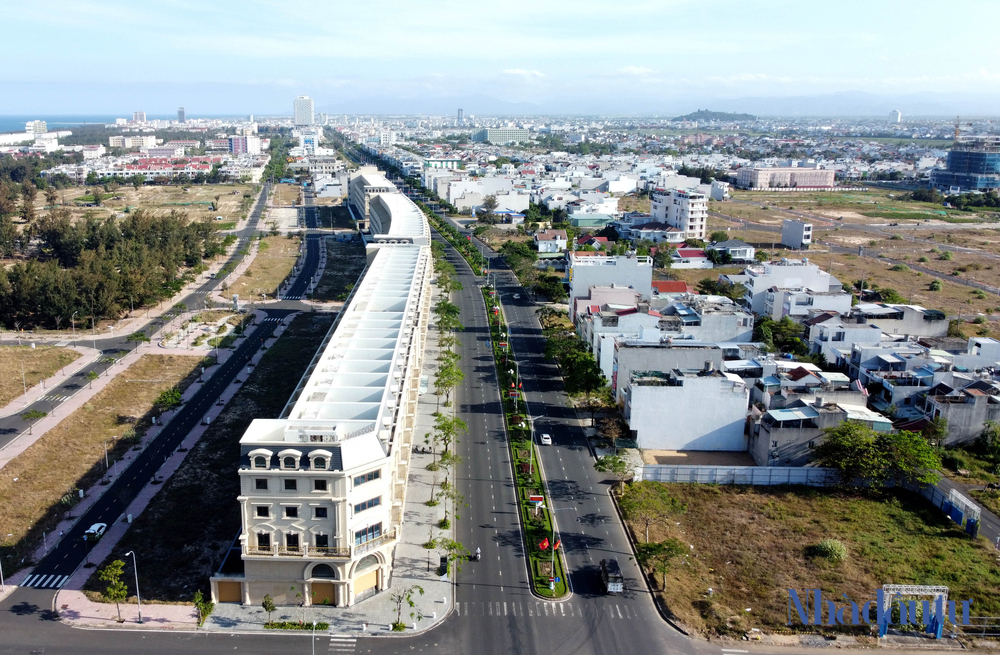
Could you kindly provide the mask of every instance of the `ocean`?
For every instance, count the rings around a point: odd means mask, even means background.
[[[69,129],[82,124],[103,124],[114,123],[116,118],[122,118],[131,119],[131,112],[115,115],[0,115],[0,133],[17,132],[23,132],[26,122],[34,120],[41,120],[46,121],[49,130]],[[153,114],[147,114],[147,120],[176,120],[176,113],[159,115]],[[189,114],[188,118],[195,118]]]

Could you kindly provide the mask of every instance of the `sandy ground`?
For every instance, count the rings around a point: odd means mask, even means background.
[[[745,452],[701,451],[647,450],[642,450],[642,456],[644,464],[657,465],[698,466],[756,466],[752,456]]]

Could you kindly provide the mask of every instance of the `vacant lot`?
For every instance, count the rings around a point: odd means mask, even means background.
[[[280,205],[289,206],[297,203],[300,196],[300,186],[291,184],[278,184],[276,187],[274,205]]]
[[[338,200],[336,205],[332,206],[323,206],[318,209],[319,215],[320,226],[325,228],[342,229],[356,229],[356,223],[351,217],[350,212],[347,207],[342,204]]]
[[[139,208],[157,215],[164,215],[172,211],[184,212],[192,220],[213,219],[222,215],[222,222],[229,222],[238,220],[248,203],[244,203],[244,195],[248,193],[255,197],[252,186],[244,184],[219,184],[215,185],[191,185],[186,187],[170,185],[146,185],[136,189],[129,185],[121,185],[111,194],[107,194],[99,207],[77,206],[76,200],[90,194],[89,188],[74,188],[59,192],[59,203],[68,205],[75,218],[82,218],[88,211],[100,217]],[[44,204],[43,194],[39,193],[36,202],[39,211]]]
[[[333,313],[299,315],[265,355],[242,388],[213,422],[176,472],[167,482],[117,545],[109,559],[124,559],[124,552],[135,549],[144,554],[140,567],[140,586],[144,598],[156,601],[189,601],[197,589],[208,592],[208,578],[217,571],[240,528],[239,484],[237,471],[239,462],[239,439],[253,418],[277,418],[332,323]],[[92,577],[85,588],[98,592],[104,585]],[[198,507],[198,520],[192,520],[191,507]]]
[[[880,223],[899,221],[938,219],[966,221],[987,220],[989,216],[946,209],[941,205],[930,203],[899,200],[908,193],[885,189],[873,189],[869,191],[851,189],[838,192],[811,192],[777,193],[733,191],[733,200],[744,202],[733,203],[731,209],[737,213],[743,212],[743,218],[755,219],[759,212],[774,214],[776,210],[793,209],[797,211],[809,212],[835,219],[843,217],[844,222],[859,223]]]
[[[618,211],[623,212],[636,212],[649,213],[651,210],[651,201],[649,196],[627,195],[619,198],[618,205]]]
[[[273,297],[282,281],[286,279],[291,272],[299,256],[300,237],[269,236],[259,241],[259,250],[250,266],[230,287],[227,292],[230,296],[235,293],[246,299],[265,293]]]
[[[80,354],[71,349],[46,346],[31,347],[28,340],[23,340],[24,346],[0,346],[0,407],[7,405],[11,400],[24,393],[25,383],[29,389],[58,370],[79,358]]]
[[[874,590],[889,582],[950,586],[952,599],[974,598],[975,614],[992,617],[1000,613],[1000,572],[995,565],[995,555],[985,539],[970,540],[962,530],[918,495],[902,492],[874,498],[846,495],[830,490],[790,487],[745,487],[676,484],[667,486],[669,493],[688,505],[687,512],[652,527],[651,542],[678,537],[690,553],[675,561],[666,577],[666,591],[659,592],[671,612],[686,625],[704,633],[740,636],[750,628],[787,631],[787,589],[821,588],[828,597],[868,598]],[[828,538],[840,540],[847,548],[847,558],[839,564],[811,555],[811,547]],[[643,541],[643,529],[632,526],[638,541]]]
[[[8,554],[16,570],[22,557],[26,557],[41,543],[43,530],[50,533],[68,507],[60,503],[60,498],[78,488],[87,488],[97,483],[104,474],[104,442],[132,428],[140,435],[149,427],[149,417],[155,399],[161,392],[174,386],[185,388],[197,377],[196,370],[202,357],[145,355],[118,376],[85,405],[65,418],[23,453],[7,464],[0,479],[0,523],[6,532],[13,533],[11,540],[15,545]],[[112,441],[109,445],[109,459],[118,460],[132,444]],[[78,383],[84,386],[88,382],[81,376]]]
[[[366,265],[367,261],[366,249],[363,243],[358,241],[344,242],[339,242],[332,239],[327,239],[327,263],[321,278],[312,296],[312,300],[327,301],[346,300],[348,294],[353,288]]]

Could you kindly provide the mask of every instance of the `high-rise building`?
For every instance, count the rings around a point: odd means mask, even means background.
[[[43,134],[47,132],[47,122],[40,120],[26,122],[25,131],[34,134]]]
[[[137,111],[133,113],[132,123],[146,123],[146,113],[143,111]]]
[[[658,189],[651,193],[651,214],[654,221],[667,224],[683,232],[685,238],[704,239],[706,234],[707,216],[707,197],[703,194],[687,190],[677,189],[666,190]]]
[[[930,172],[931,185],[950,192],[981,191],[1000,188],[1000,136],[970,136],[959,136],[948,153],[945,170],[935,169]]]
[[[898,110],[894,110],[890,112],[889,123],[901,123],[901,112]]]
[[[253,136],[237,136],[233,137],[229,137],[229,152],[235,154],[244,154],[257,155],[261,153],[261,141],[259,137]]]
[[[528,129],[509,127],[502,127],[500,128],[487,128],[473,134],[472,139],[476,142],[482,142],[500,145],[525,142],[531,138]]]
[[[294,102],[294,122],[295,126],[312,126],[314,123],[314,103],[312,99],[306,96],[298,96]]]
[[[179,123],[185,123],[186,119],[185,108],[180,106],[177,111],[177,119]]]
[[[459,125],[463,124],[464,116],[463,118],[464,113],[463,109],[459,108],[457,112],[457,124]]]

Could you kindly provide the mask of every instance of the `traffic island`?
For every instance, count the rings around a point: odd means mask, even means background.
[[[553,525],[545,483],[540,469],[537,450],[533,442],[528,410],[509,338],[509,332],[502,309],[493,290],[484,287],[483,294],[489,320],[491,344],[504,408],[504,416],[508,437],[508,445],[514,469],[514,479],[519,510],[528,558],[529,576],[533,592],[540,597],[553,599],[565,596],[568,590],[563,559],[555,553],[560,547],[560,539]]]

